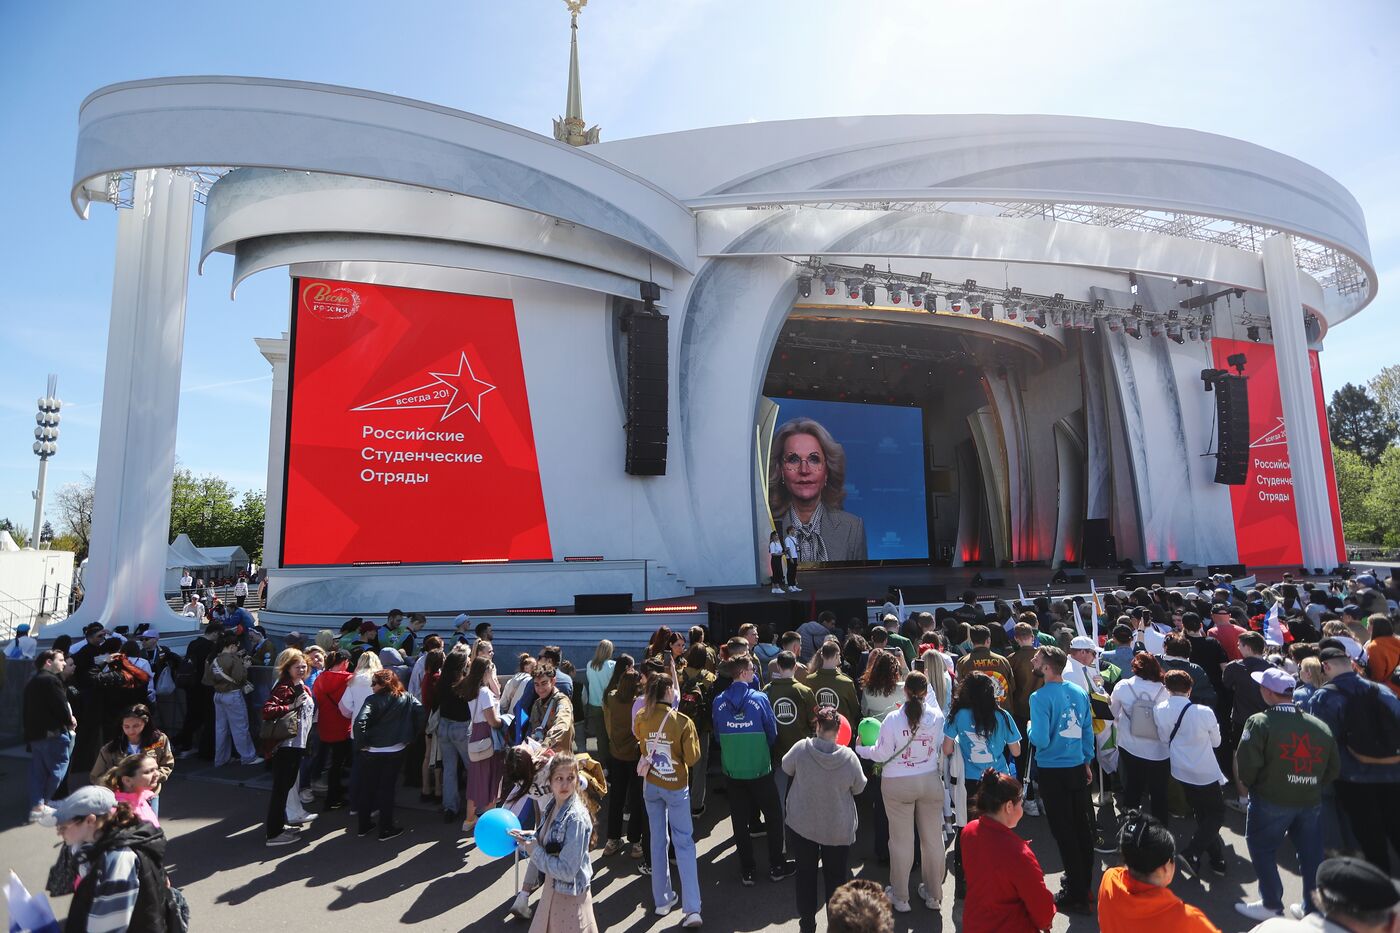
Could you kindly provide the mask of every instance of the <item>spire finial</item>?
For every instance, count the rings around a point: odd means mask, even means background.
[[[582,116],[581,85],[579,74],[577,39],[578,16],[589,0],[563,0],[571,13],[571,41],[569,73],[565,116],[554,120],[554,136],[556,140],[577,146],[599,142],[600,127],[587,128]]]

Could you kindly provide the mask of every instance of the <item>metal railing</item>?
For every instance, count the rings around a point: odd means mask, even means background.
[[[19,624],[28,624],[35,629],[44,623],[60,621],[69,615],[72,587],[59,584],[43,584],[39,596],[30,598],[18,598],[0,590],[0,638],[7,641],[13,638],[15,629]]]

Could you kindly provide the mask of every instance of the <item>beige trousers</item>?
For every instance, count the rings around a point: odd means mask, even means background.
[[[909,879],[914,857],[915,826],[917,826],[921,851],[921,872],[923,882],[932,896],[940,903],[945,872],[945,850],[942,829],[944,820],[943,807],[944,790],[940,775],[936,772],[900,777],[883,777],[882,792],[889,828],[890,875],[893,894],[897,900],[909,901]]]

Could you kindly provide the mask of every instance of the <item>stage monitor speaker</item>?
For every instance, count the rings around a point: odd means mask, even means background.
[[[1217,460],[1214,481],[1219,484],[1238,485],[1245,483],[1248,470],[1250,443],[1248,385],[1246,377],[1234,375],[1220,375],[1214,383],[1217,423]]]
[[[708,606],[708,642],[714,645],[722,645],[728,638],[737,634],[740,625],[750,622],[760,626],[768,623],[777,637],[794,628],[791,624],[792,611],[788,600],[770,599],[761,601],[743,602],[709,601]]]
[[[1140,587],[1149,588],[1156,584],[1165,586],[1166,580],[1164,571],[1159,571],[1120,573],[1118,579],[1119,585],[1129,589],[1134,589]]]
[[[1240,579],[1247,575],[1247,569],[1246,565],[1237,563],[1238,564],[1213,564],[1208,566],[1207,571],[1207,575],[1225,574],[1230,576],[1234,579]]]
[[[626,407],[626,472],[633,475],[666,475],[669,406],[668,317],[657,313],[633,312],[623,316],[623,327],[627,336]]]
[[[633,598],[631,593],[608,593],[604,594],[574,594],[574,610],[576,615],[619,615],[632,613]]]
[[[1086,583],[1088,579],[1086,573],[1080,570],[1066,570],[1064,573],[1064,582],[1068,584],[1079,584]]]
[[[1087,567],[1108,567],[1117,563],[1116,545],[1114,537],[1111,532],[1108,519],[1086,519],[1083,523],[1083,565]]]
[[[789,620],[792,630],[796,630],[801,624],[816,619],[823,611],[830,611],[835,614],[838,628],[844,632],[852,618],[865,622],[868,618],[868,608],[867,599],[862,596],[841,597],[819,598],[815,600],[815,609],[811,599],[791,598],[787,600],[790,614]]]
[[[899,599],[899,592],[902,591],[906,605],[924,605],[948,602],[947,586],[943,584],[912,584],[914,585],[891,586],[888,592],[888,598],[897,604]]]

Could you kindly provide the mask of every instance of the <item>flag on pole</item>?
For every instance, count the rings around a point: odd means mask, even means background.
[[[1029,605],[1026,595],[1021,585],[1018,582],[1017,589],[1018,587],[1019,601],[1023,607]]]
[[[1082,616],[1082,604],[1071,600],[1074,610],[1074,620],[1078,636],[1085,636],[1086,632]]]
[[[1091,579],[1092,619],[1092,637],[1096,647],[1100,644],[1099,639],[1099,618],[1103,611],[1097,593],[1096,583]]]
[[[899,622],[901,625],[906,621],[907,613],[902,589],[898,589],[899,599],[897,614]]]
[[[1268,645],[1281,646],[1285,644],[1285,639],[1281,623],[1280,612],[1281,600],[1276,600],[1270,608],[1266,617],[1264,636]]]
[[[10,933],[61,933],[61,928],[44,893],[33,895],[29,893],[15,873],[11,871],[5,893],[8,908]]]

